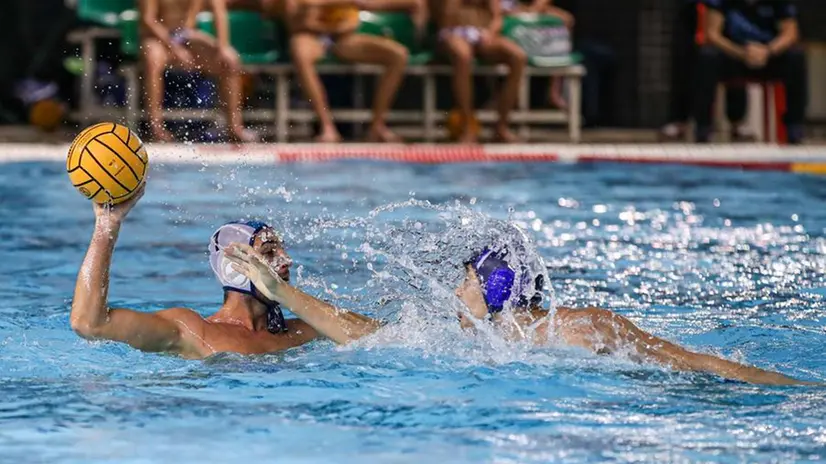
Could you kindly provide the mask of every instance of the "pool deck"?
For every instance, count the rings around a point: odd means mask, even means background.
[[[414,144],[405,145],[353,144],[326,145],[318,144],[250,144],[246,145],[208,144],[193,145],[177,144],[147,144],[151,160],[161,163],[192,164],[217,162],[232,164],[267,164],[301,162],[320,162],[344,159],[359,159],[407,163],[513,162],[593,163],[598,162],[681,164],[717,167],[771,170],[826,174],[826,147],[806,146],[793,148],[767,145],[724,145],[584,144],[479,145],[475,146]],[[64,161],[69,144],[30,144],[0,143],[0,162],[49,161]]]
[[[397,145],[348,143],[334,145],[308,144],[146,144],[151,158],[154,162],[192,164],[216,162],[226,163],[267,164],[291,162],[319,162],[342,159],[366,159],[401,163],[525,162],[588,163],[600,162],[680,164],[732,168],[788,171],[815,174],[826,174],[826,144],[820,143],[794,147],[760,144],[713,144],[707,145],[646,143],[640,138],[625,133],[628,143],[600,143],[599,137],[591,137],[592,143],[577,144],[551,143],[502,145],[498,144],[467,146],[445,144],[401,144]],[[35,134],[26,130],[0,129],[0,163],[32,161],[61,161],[65,159],[72,133]]]

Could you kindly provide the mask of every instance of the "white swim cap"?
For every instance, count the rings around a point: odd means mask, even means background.
[[[254,287],[248,278],[234,269],[224,253],[224,249],[232,243],[241,243],[253,245],[255,234],[270,226],[262,222],[249,221],[247,222],[231,222],[220,226],[212,236],[209,244],[210,264],[212,269],[224,290],[235,291],[252,295]]]

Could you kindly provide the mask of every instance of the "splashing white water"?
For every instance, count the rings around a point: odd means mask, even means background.
[[[353,218],[318,217],[295,238],[306,243],[341,240],[341,243],[326,244],[327,248],[346,249],[355,237],[360,244],[344,254],[371,272],[368,280],[348,295],[326,284],[323,277],[305,276],[302,268],[298,270],[298,285],[319,288],[326,297],[333,297],[338,304],[370,312],[392,322],[374,336],[356,346],[394,345],[420,349],[427,355],[450,355],[485,362],[508,362],[524,358],[532,348],[528,342],[516,343],[505,341],[501,333],[486,323],[478,322],[474,331],[477,336],[470,336],[459,327],[457,315],[468,310],[455,295],[454,290],[464,277],[464,261],[485,247],[510,250],[509,265],[532,282],[536,275],[546,273],[545,265],[528,235],[512,222],[494,219],[459,203],[451,205],[437,205],[411,198],[407,201],[379,206],[363,217]],[[542,304],[552,311],[557,307],[546,278]],[[522,296],[529,298],[534,294],[533,286],[522,288]],[[520,295],[514,294],[510,301],[515,301]]]

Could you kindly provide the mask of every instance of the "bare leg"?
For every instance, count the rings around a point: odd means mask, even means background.
[[[563,79],[559,76],[551,77],[549,92],[549,101],[551,106],[562,110],[566,110],[568,106],[565,100],[562,95],[562,85]]]
[[[175,140],[172,134],[165,129],[163,118],[164,73],[170,59],[168,50],[160,41],[150,38],[142,41],[142,46],[145,83],[144,87],[146,110],[149,117],[150,134],[153,140],[161,142],[170,142]]]
[[[322,42],[315,34],[303,33],[294,33],[290,40],[290,47],[291,57],[294,64],[302,87],[319,119],[321,130],[316,140],[320,142],[331,143],[340,142],[341,138],[334,124],[328,105],[326,92],[315,69],[315,63],[322,58],[325,52]]]
[[[549,92],[549,101],[552,106],[563,110],[567,109],[567,104],[562,95],[562,77],[551,77]],[[566,28],[572,33],[575,23],[574,16],[568,11],[552,5],[545,8],[542,13],[560,18],[564,23]]]
[[[463,127],[458,142],[463,143],[476,143],[477,139],[471,128],[474,115],[473,102],[473,86],[472,71],[473,49],[470,43],[461,37],[454,35],[446,35],[443,44],[453,67],[453,94],[461,116]]]
[[[195,58],[196,66],[205,73],[218,79],[219,91],[226,114],[228,130],[231,138],[236,142],[251,142],[257,140],[258,136],[254,132],[244,129],[241,106],[242,102],[241,75],[241,68],[240,59],[233,49],[221,49],[213,37],[204,33],[196,31],[191,31],[188,36],[188,41],[187,45]]]
[[[499,140],[505,142],[512,142],[518,140],[508,128],[508,117],[517,100],[519,89],[527,62],[527,57],[524,51],[513,42],[503,37],[499,36],[488,42],[481,43],[478,50],[481,57],[491,62],[508,64],[510,70],[500,95],[499,108],[499,120],[496,127],[496,135]]]
[[[373,118],[369,133],[369,140],[379,142],[400,142],[400,138],[389,130],[386,124],[386,117],[403,78],[408,56],[408,50],[399,43],[385,38],[360,34],[350,34],[338,40],[334,50],[337,56],[343,60],[356,63],[380,64],[385,66],[385,71],[380,80],[374,97]]]

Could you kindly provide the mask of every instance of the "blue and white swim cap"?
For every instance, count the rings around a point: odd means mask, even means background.
[[[223,225],[217,229],[212,236],[209,244],[210,262],[212,269],[224,290],[234,291],[252,295],[254,287],[248,278],[234,269],[231,262],[225,257],[224,249],[233,243],[244,243],[251,246],[257,233],[270,226],[262,222],[249,221],[245,222],[231,222]]]
[[[507,259],[509,251],[506,247],[497,252],[486,246],[481,252],[475,255],[464,264],[473,266],[480,281],[484,297],[489,313],[494,313],[502,311],[506,303],[513,298],[515,298],[514,306],[524,307],[530,305],[540,305],[543,299],[543,295],[545,276],[541,273],[532,278],[527,266],[522,266],[518,269],[514,269]],[[533,289],[530,288],[533,281]],[[525,296],[526,292],[531,296]]]
[[[212,235],[208,249],[211,268],[225,291],[233,291],[253,296],[268,307],[268,330],[274,333],[286,331],[286,326],[280,306],[276,303],[262,298],[255,290],[254,284],[244,275],[234,269],[230,260],[225,257],[224,249],[233,243],[244,243],[252,246],[257,234],[265,229],[271,229],[267,224],[257,221],[238,221],[225,224],[218,228]]]

